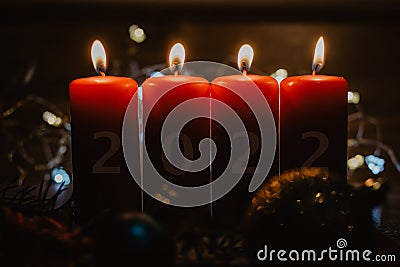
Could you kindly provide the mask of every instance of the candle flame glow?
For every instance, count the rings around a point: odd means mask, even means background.
[[[324,53],[324,40],[322,36],[318,39],[318,41],[315,48],[314,57],[312,67],[312,71],[319,72],[322,68],[324,65],[325,58]]]
[[[102,44],[99,40],[95,40],[92,45],[91,49],[91,53],[92,61],[94,67],[97,73],[100,74],[104,75],[104,74],[106,71],[107,62],[106,59],[106,55],[105,50]]]
[[[177,43],[175,44],[174,44],[170,51],[169,58],[169,66],[172,67],[177,66],[175,65],[183,64],[185,60],[185,51],[184,47],[181,43]]]
[[[238,54],[238,67],[240,71],[249,71],[250,68],[252,63],[254,54],[253,50],[251,46],[247,44],[245,44],[240,47]]]

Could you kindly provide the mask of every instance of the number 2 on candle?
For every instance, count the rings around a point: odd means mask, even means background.
[[[328,137],[324,133],[317,131],[310,131],[302,134],[302,140],[310,138],[314,138],[318,139],[319,143],[319,145],[316,151],[304,162],[303,167],[311,167],[311,166],[318,158],[324,154],[327,149],[329,145],[329,141]]]
[[[107,131],[104,131],[100,132],[96,132],[94,135],[94,140],[95,140],[99,138],[108,138],[110,141],[110,146],[109,148],[104,155],[99,158],[93,166],[92,171],[93,173],[102,174],[120,173],[120,167],[114,166],[104,166],[105,162],[113,156],[119,150],[120,146],[120,139],[118,135],[113,132]]]

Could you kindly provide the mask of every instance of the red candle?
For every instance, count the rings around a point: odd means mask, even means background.
[[[168,124],[167,117],[172,115],[172,121],[177,121],[183,114],[179,111],[173,115],[174,109],[186,101],[194,100],[198,98],[209,98],[210,92],[210,84],[205,78],[185,75],[181,75],[185,56],[184,47],[178,43],[173,46],[170,52],[170,75],[164,71],[164,75],[147,79],[141,86],[142,96],[144,139],[144,157],[148,157],[157,173],[150,173],[149,168],[144,167],[142,181],[136,181],[143,184],[144,190],[150,197],[144,197],[144,211],[151,213],[161,221],[173,227],[181,227],[180,221],[185,225],[198,223],[201,218],[205,219],[209,212],[208,206],[196,207],[185,209],[176,206],[190,206],[190,203],[184,203],[187,199],[174,185],[190,188],[208,184],[210,180],[209,168],[192,172],[184,170],[193,167],[191,163],[187,164],[180,160],[174,164],[170,159],[180,157],[175,153],[170,152],[176,144],[175,140],[179,136],[179,148],[183,156],[189,161],[194,161],[200,157],[199,144],[201,140],[209,137],[209,119],[204,117],[190,121],[180,129],[174,127],[167,129]],[[209,104],[193,103],[189,105],[191,110],[205,115],[209,114]],[[149,181],[155,177],[166,180],[161,185]],[[208,156],[202,154],[203,158]],[[206,192],[205,196],[210,195]]]
[[[232,158],[233,162],[230,169],[227,170],[229,175],[238,176],[240,167],[245,167],[245,171],[238,184],[222,199],[214,205],[215,215],[223,214],[226,222],[232,221],[230,218],[240,219],[248,207],[252,193],[262,182],[267,176],[277,174],[278,172],[278,157],[274,155],[277,151],[278,93],[278,84],[276,80],[269,76],[264,76],[252,74],[248,74],[253,58],[253,49],[247,44],[241,47],[238,54],[238,66],[242,74],[233,75],[218,77],[212,81],[212,85],[211,94],[212,98],[224,102],[238,114],[246,127],[246,132],[239,133],[230,133],[235,138],[249,139],[249,151],[242,151],[242,156]],[[231,145],[228,138],[224,137],[220,128],[214,123],[211,131],[213,139],[219,145],[218,152],[226,155],[230,155]],[[217,178],[225,169],[227,164],[215,162],[213,165],[213,170]],[[223,113],[217,106],[212,106],[212,116]],[[269,152],[261,154],[261,150],[263,145]]]
[[[106,57],[104,49],[99,41],[95,41],[92,46],[92,58],[95,70],[102,75],[76,79],[70,83],[71,140],[72,144],[72,155],[76,216],[77,222],[86,222],[106,209],[122,210],[140,207],[140,190],[133,181],[126,166],[121,146],[121,133],[123,118],[127,107],[132,97],[137,90],[137,83],[132,79],[125,77],[105,76],[106,64]]]
[[[286,78],[280,83],[280,161],[281,171],[304,166],[322,167],[327,168],[329,172],[340,177],[341,182],[346,182],[347,166],[347,81],[342,77],[320,75],[316,74],[322,67],[324,63],[324,45],[322,36],[318,41],[315,51],[313,65],[313,74]]]

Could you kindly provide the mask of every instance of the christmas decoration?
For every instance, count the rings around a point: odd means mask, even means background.
[[[254,255],[265,245],[275,248],[296,249],[310,249],[321,250],[332,246],[332,242],[344,237],[354,248],[375,249],[397,249],[395,245],[382,237],[373,224],[371,216],[371,210],[378,200],[377,196],[370,189],[374,183],[382,183],[377,181],[369,181],[363,189],[355,190],[352,186],[335,182],[338,178],[333,174],[329,174],[324,168],[301,168],[286,171],[266,182],[255,194],[249,209],[248,215],[244,222],[245,246],[249,259],[252,264],[260,263]]]
[[[158,265],[167,266],[172,266],[175,262],[175,244],[173,239],[165,229],[149,215],[142,213],[126,212],[107,214],[93,222],[93,228],[85,230],[94,238],[94,261],[97,266],[126,266],[127,263],[134,262],[140,262],[150,266]]]
[[[83,235],[79,228],[70,227],[70,213],[64,211],[45,216],[41,215],[27,215],[26,209],[22,212],[17,211],[7,205],[0,205],[0,261],[2,266],[33,266],[50,267],[57,266],[61,267],[82,266],[95,266],[90,264],[92,241],[89,237]]]
[[[221,265],[225,266],[232,265],[244,265],[248,264],[243,239],[241,225],[239,222],[235,229],[222,229],[217,226],[208,225],[206,226],[188,226],[183,228],[176,234],[177,258],[177,263],[181,265],[191,265],[195,264],[208,265]]]
[[[293,245],[316,246],[320,245],[310,238],[304,238],[308,236],[312,237],[309,232],[324,232],[325,234],[343,233],[353,227],[349,216],[351,208],[351,189],[345,184],[336,183],[334,177],[323,169],[313,168],[302,168],[284,172],[279,175],[274,177],[264,184],[254,195],[249,211],[249,227],[253,228],[258,220],[263,224],[260,231],[271,231],[266,238],[271,242],[284,242],[278,245],[284,245],[288,240],[282,237],[291,237],[291,242]],[[332,239],[321,238],[321,242],[325,240],[330,240]],[[257,236],[258,240],[266,240]],[[259,231],[258,227],[254,228]]]

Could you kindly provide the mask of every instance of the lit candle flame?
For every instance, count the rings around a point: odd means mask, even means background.
[[[181,65],[184,63],[185,59],[185,51],[184,47],[181,43],[178,43],[174,44],[170,51],[169,58],[169,66],[172,68],[174,68],[174,74],[177,75],[179,71]]]
[[[239,50],[238,55],[238,66],[239,70],[243,72],[245,74],[248,72],[251,66],[253,59],[254,54],[253,50],[251,46],[247,44],[243,44]]]
[[[106,55],[105,50],[102,44],[99,40],[95,40],[92,45],[91,50],[91,54],[93,65],[97,73],[103,76],[105,75],[107,63],[106,59]]]
[[[318,41],[315,48],[314,57],[312,67],[313,74],[314,74],[320,71],[324,65],[325,58],[324,57],[324,40],[322,36],[318,39]]]

